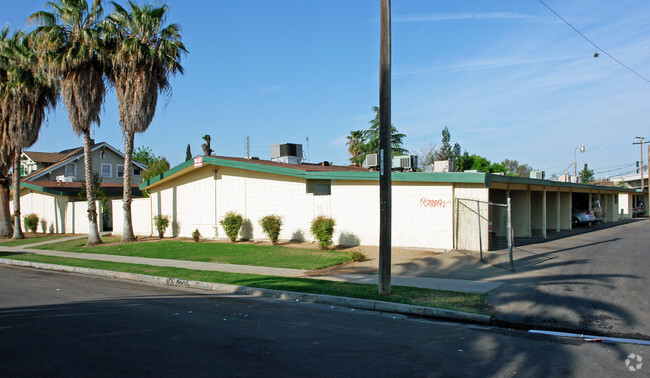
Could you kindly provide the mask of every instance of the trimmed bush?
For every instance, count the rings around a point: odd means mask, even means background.
[[[49,232],[50,234],[54,234],[54,229],[53,224],[50,224],[49,228]]]
[[[158,232],[160,238],[162,239],[165,232],[169,225],[169,216],[167,215],[159,215],[161,214],[154,216],[154,224]]]
[[[24,226],[25,228],[33,233],[36,233],[37,227],[38,229],[39,219],[38,215],[32,213],[25,216],[23,220]]]
[[[40,222],[42,234],[43,232],[45,235],[47,228],[47,221],[44,219],[43,218]]]
[[[282,217],[275,215],[268,215],[258,220],[264,232],[270,239],[273,245],[277,245],[279,236],[281,230],[282,224]]]
[[[362,262],[367,261],[367,257],[366,256],[363,252],[357,251],[352,251],[351,257],[353,262]]]
[[[318,216],[312,220],[310,231],[318,241],[322,249],[328,249],[333,243],[332,238],[334,231],[335,222],[333,218],[322,216]]]
[[[197,229],[195,229],[192,234],[192,236],[195,242],[199,242],[201,237],[201,234],[199,230]]]
[[[239,213],[232,211],[226,213],[225,217],[220,222],[225,232],[228,237],[232,242],[236,241],[238,235],[243,223],[243,217]]]

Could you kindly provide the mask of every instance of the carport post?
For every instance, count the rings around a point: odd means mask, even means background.
[[[514,267],[513,256],[513,236],[511,210],[511,199],[509,196],[507,199],[507,241],[509,254],[509,258],[512,271],[516,270]]]

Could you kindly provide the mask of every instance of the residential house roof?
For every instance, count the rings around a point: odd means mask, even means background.
[[[22,178],[23,181],[35,181],[45,175],[71,162],[79,159],[83,159],[84,153],[83,145],[82,147],[80,147],[64,150],[57,153],[47,153],[26,151],[25,153],[34,161],[39,161],[32,158],[32,154],[37,154],[36,157],[45,157],[46,154],[53,155],[57,155],[59,159],[48,166],[40,169],[29,174]],[[124,157],[124,154],[107,143],[105,142],[94,144],[91,145],[91,152],[101,148],[108,148],[120,156]],[[132,161],[134,165],[142,169],[146,169],[146,165],[135,161]],[[52,159],[55,157],[53,156],[48,157]]]
[[[82,189],[83,182],[67,182],[45,181],[31,181],[29,182],[21,182],[21,188],[28,189],[50,194],[62,196],[76,196]],[[123,190],[123,183],[101,183],[100,187],[107,196],[122,196]],[[142,193],[137,184],[131,184],[133,196],[141,196]]]

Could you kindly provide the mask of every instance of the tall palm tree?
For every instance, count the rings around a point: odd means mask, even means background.
[[[1,104],[0,107],[0,237],[10,237],[13,233],[9,203],[9,194],[11,182],[9,178],[9,170],[12,164],[13,151],[11,146],[6,119],[3,115]],[[7,82],[7,68],[8,60],[2,54],[6,47],[7,39],[9,32],[9,28],[5,27],[0,32],[0,88]]]
[[[6,61],[6,80],[0,86],[0,103],[1,111],[4,116],[11,149],[13,149],[13,172],[12,177],[14,212],[14,228],[13,239],[24,239],[20,219],[20,179],[21,175],[20,158],[23,148],[30,147],[37,141],[41,125],[45,117],[46,109],[55,106],[58,95],[58,89],[54,81],[50,79],[36,52],[33,38],[19,30],[8,40],[3,44],[2,55]]]
[[[98,26],[103,13],[102,0],[94,0],[90,8],[86,0],[60,0],[46,3],[52,12],[43,11],[37,12],[29,16],[29,21],[41,25],[34,31],[41,37],[50,65],[50,72],[59,79],[63,100],[67,108],[72,128],[79,135],[83,135],[84,148],[85,177],[88,208],[89,230],[87,245],[98,244],[102,242],[98,232],[97,213],[94,190],[92,183],[93,176],[91,127],[93,123],[100,125],[99,115],[105,95],[104,74],[104,65],[100,55],[101,41]]]
[[[355,165],[361,164],[360,157],[363,152],[363,146],[365,142],[364,131],[362,130],[358,130],[354,131],[351,131],[349,136],[347,136],[347,141],[348,151],[351,156],[350,162]]]
[[[105,38],[109,60],[108,77],[115,88],[118,101],[120,122],[125,140],[123,203],[124,214],[122,242],[134,241],[131,213],[131,187],[133,144],[135,132],[141,133],[147,130],[155,114],[159,92],[171,94],[170,75],[178,72],[183,73],[183,68],[180,63],[182,54],[187,52],[180,34],[180,26],[176,24],[164,25],[168,6],[154,7],[147,5],[141,7],[129,1],[129,11],[112,1],[115,11],[108,16],[104,25]]]

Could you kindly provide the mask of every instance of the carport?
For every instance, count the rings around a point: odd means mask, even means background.
[[[634,189],[559,182],[547,180],[531,179],[498,175],[488,175],[486,184],[489,190],[490,203],[505,204],[510,197],[511,202],[511,212],[513,233],[515,238],[546,238],[550,236],[573,228],[572,219],[572,212],[574,208],[585,210],[593,210],[594,201],[599,200],[602,211],[602,222],[612,222],[622,219],[631,218]],[[495,212],[490,210],[490,220],[495,237],[505,232],[504,218],[494,216]]]

